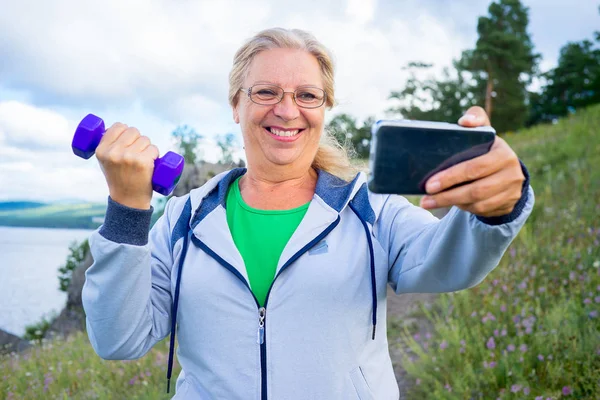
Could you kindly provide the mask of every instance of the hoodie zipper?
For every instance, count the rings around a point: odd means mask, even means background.
[[[303,254],[320,241],[340,223],[340,216],[338,215],[337,219],[333,222],[320,234],[296,253],[283,265],[278,274],[274,277],[266,296],[264,306],[261,306],[246,280],[232,265],[227,262],[211,249],[203,242],[194,235],[191,234],[192,242],[208,254],[242,281],[249,290],[254,299],[258,309],[258,326],[257,341],[260,346],[261,374],[261,400],[268,400],[267,395],[267,365],[266,342],[266,314],[267,306],[270,294],[276,280],[286,268],[295,261]]]

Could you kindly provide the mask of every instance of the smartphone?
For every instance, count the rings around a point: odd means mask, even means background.
[[[426,195],[425,186],[428,179],[438,172],[464,161],[486,154],[490,149],[494,141],[496,133],[492,127],[467,128],[456,124],[441,122],[406,120],[380,120],[373,125],[370,151],[368,189],[375,193],[411,195]],[[469,183],[465,182],[454,187]]]

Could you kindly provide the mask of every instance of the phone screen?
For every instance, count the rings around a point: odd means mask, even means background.
[[[446,124],[450,128],[430,128],[418,126],[405,126],[383,125],[376,127],[371,145],[369,189],[373,192],[378,193],[409,194],[425,194],[425,182],[437,172],[464,161],[487,153],[494,141],[495,132],[489,128],[482,130],[475,128],[467,128],[451,129],[452,124]]]

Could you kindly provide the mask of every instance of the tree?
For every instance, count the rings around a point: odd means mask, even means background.
[[[233,158],[233,154],[235,150],[236,144],[236,136],[232,133],[228,133],[226,134],[217,136],[217,146],[221,149],[222,155],[220,162],[224,164],[234,164]]]
[[[500,0],[496,3],[492,3],[488,8],[489,16],[479,18],[477,29],[479,37],[475,49],[464,51],[459,64],[459,69],[472,72],[474,78],[477,83],[476,98],[477,103],[485,105],[485,109],[498,133],[520,128],[524,125],[527,115],[527,87],[537,70],[537,65],[540,55],[533,52],[533,44],[527,31],[527,27],[529,22],[528,9],[521,4],[520,0]]]
[[[464,71],[456,70],[453,78],[449,68],[444,68],[442,79],[437,81],[433,76],[422,81],[417,78],[415,71],[426,70],[433,65],[420,62],[411,62],[403,69],[410,69],[411,73],[406,85],[401,91],[392,91],[389,98],[398,100],[400,104],[387,110],[391,115],[398,115],[406,119],[455,122],[463,115],[465,110],[474,104],[473,88],[469,81],[464,75]],[[454,62],[455,68],[458,63]]]
[[[541,122],[548,122],[574,111],[579,108],[600,102],[600,45],[600,31],[595,31],[596,48],[591,40],[576,42],[569,42],[561,48],[557,67],[543,74],[542,78],[546,80],[539,93],[533,93],[531,100],[531,111],[528,126]]]
[[[569,43],[561,48],[557,67],[542,75],[546,79],[546,83],[542,88],[541,92],[533,95],[531,103],[531,117],[527,124],[531,125],[540,122],[548,122],[565,115],[572,111],[591,104],[600,103],[600,48],[594,48],[592,41],[584,40],[580,42]]]
[[[172,135],[180,152],[184,158],[186,164],[195,164],[199,159],[197,151],[199,142],[203,137],[194,130],[186,125],[178,126],[172,133]]]
[[[357,158],[368,158],[369,156],[371,135],[371,128],[375,121],[375,117],[369,116],[359,128],[356,119],[348,114],[343,113],[335,116],[327,125],[326,130],[335,137],[338,142],[347,147],[350,147],[356,154]]]

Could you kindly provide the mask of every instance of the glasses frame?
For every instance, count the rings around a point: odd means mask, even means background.
[[[262,83],[253,85],[247,88],[240,88],[239,91],[245,92],[251,102],[259,105],[270,106],[278,104],[282,101],[286,93],[292,94],[292,98],[295,104],[299,107],[307,109],[314,109],[318,108],[322,106],[326,103],[327,95],[324,89],[322,89],[316,86],[306,85],[300,87],[293,91],[286,91],[278,85],[272,84],[266,84]],[[254,86],[269,86],[280,89],[282,93],[277,102],[265,104],[266,103],[259,103],[253,100],[251,94]],[[323,92],[323,98],[321,103],[317,106],[308,106],[299,104],[296,100],[296,92],[303,88],[310,88],[317,89]]]

